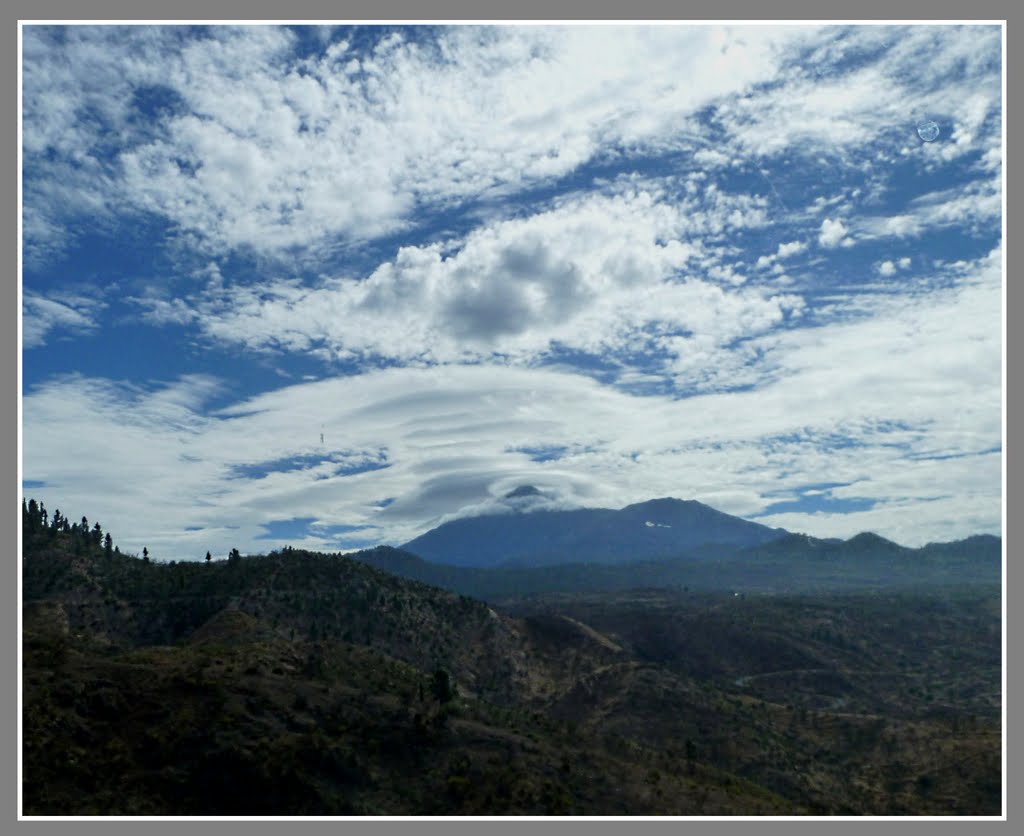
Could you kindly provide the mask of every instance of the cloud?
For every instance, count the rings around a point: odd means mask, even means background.
[[[825,248],[834,248],[842,245],[846,245],[849,241],[846,237],[849,230],[845,225],[842,220],[834,220],[827,217],[821,224],[818,240],[819,245]]]
[[[560,494],[557,489],[542,490],[535,494],[516,496],[508,495],[520,485],[514,485],[507,478],[488,485],[489,490],[497,492],[496,496],[490,496],[480,502],[462,506],[455,512],[443,515],[436,521],[439,525],[452,520],[472,517],[518,513],[532,513],[538,511],[556,511],[575,510],[583,507],[579,502]],[[507,492],[504,486],[509,486]]]
[[[318,54],[299,56],[291,30],[275,27],[212,27],[191,35],[176,34],[172,27],[27,27],[25,38],[25,150],[29,184],[26,193],[39,236],[87,212],[86,195],[94,195],[108,212],[142,212],[162,218],[215,253],[248,250],[277,258],[307,247],[323,257],[345,241],[363,241],[408,227],[428,209],[500,190],[515,191],[570,174],[611,147],[637,150],[676,147],[688,118],[717,97],[740,92],[774,74],[788,43],[811,30],[794,27],[460,27],[404,30],[361,49],[337,39]],[[77,201],[61,202],[35,189],[36,172],[52,172],[57,165],[73,172]]]
[[[143,27],[25,25],[22,36],[23,247],[26,267],[40,268],[67,254],[83,233],[109,229],[121,213],[132,214],[132,196],[128,194],[116,159],[122,149],[150,141],[160,134],[163,121],[156,112],[140,110],[141,102],[157,91],[169,92],[163,70],[177,50],[182,27]]]
[[[512,362],[532,362],[563,349],[613,357],[642,348],[654,339],[660,349],[674,353],[681,348],[671,337],[688,334],[710,349],[771,329],[803,305],[800,297],[757,288],[741,289],[743,277],[689,237],[693,230],[728,230],[759,222],[734,209],[730,196],[713,189],[710,205],[665,203],[646,192],[568,198],[547,211],[481,226],[460,240],[405,247],[363,279],[331,278],[311,288],[296,280],[225,288],[215,281],[210,290],[191,299],[137,298],[152,323],[195,323],[211,339],[265,351],[307,352],[317,347],[337,359],[387,358],[405,362],[446,363],[481,360],[498,355]]]
[[[339,31],[318,31],[320,52],[300,51],[292,29],[270,26],[212,27],[26,26],[24,36],[25,262],[35,267],[70,251],[84,226],[114,226],[122,219],[158,221],[172,237],[216,257],[240,252],[314,266],[338,259],[347,248],[430,221],[460,201],[505,198],[576,173],[589,163],[682,151],[708,172],[740,165],[748,159],[798,151],[804,161],[871,170],[860,149],[880,163],[869,176],[881,182],[893,164],[908,157],[933,170],[965,157],[994,174],[1000,169],[1000,28],[981,26],[832,27],[518,26],[410,28],[357,47]],[[914,113],[931,111],[948,129],[948,140],[928,144],[916,140]],[[890,234],[915,234],[915,223],[893,217]],[[709,112],[715,141],[703,138]],[[998,194],[981,210],[990,216]],[[949,206],[950,219],[966,207]]]
[[[991,25],[951,26],[834,27],[808,34],[801,44],[803,50],[773,80],[756,91],[719,106],[716,113],[732,140],[722,152],[766,156],[781,155],[794,146],[848,161],[854,152],[866,151],[882,160],[911,154],[943,164],[998,143],[998,126],[992,118],[1000,105],[1000,28]],[[923,143],[917,138],[915,114],[927,113],[952,126],[952,142]]]
[[[765,269],[777,263],[778,261],[800,253],[806,250],[807,246],[804,242],[798,241],[794,241],[786,243],[780,243],[775,253],[759,257],[755,266],[759,269]]]
[[[308,548],[340,548],[345,530],[396,544],[451,516],[502,510],[511,487],[534,483],[556,504],[616,507],[662,494],[696,498],[736,514],[757,515],[830,475],[836,498],[859,501],[855,515],[778,513],[764,519],[825,537],[867,527],[909,544],[999,529],[1001,417],[1001,192],[999,27],[414,27],[349,42],[347,29],[319,30],[301,42],[281,27],[27,27],[24,34],[24,253],[30,271],[23,307],[25,347],[102,332],[111,298],[59,291],[44,265],[88,245],[86,270],[103,248],[144,240],[143,277],[121,298],[168,338],[200,341],[265,365],[268,353],[290,385],[240,397],[213,378],[188,376],[159,383],[139,356],[136,385],[81,375],[49,378],[26,362],[25,476],[50,506],[100,519],[124,547],[176,558],[284,545],[282,520],[310,521],[297,536]],[[941,123],[941,139],[924,144],[914,132],[919,110]],[[135,270],[114,258],[118,276]]]
[[[722,167],[728,165],[731,161],[729,156],[721,151],[711,148],[702,148],[693,153],[694,161],[703,166],[710,168]]]
[[[980,238],[990,237],[999,227],[1002,215],[1001,183],[998,178],[984,177],[955,188],[930,191],[918,196],[909,202],[905,211],[895,215],[862,217],[857,221],[858,234],[867,237],[917,238],[931,231],[956,228],[969,235]]]
[[[889,277],[896,274],[899,271],[905,271],[909,269],[912,263],[910,257],[902,257],[894,261],[888,259],[877,264],[876,269],[879,274],[885,277]]]
[[[684,398],[629,393],[585,376],[550,369],[479,365],[389,369],[290,385],[210,411],[203,405],[223,390],[210,378],[188,378],[160,387],[136,387],[77,376],[34,387],[24,396],[26,478],[44,482],[37,497],[70,513],[88,513],[110,528],[124,547],[177,557],[283,545],[287,540],[267,540],[265,526],[273,520],[311,518],[317,522],[303,545],[337,549],[330,526],[366,526],[371,537],[402,543],[450,515],[476,512],[520,484],[533,484],[567,504],[612,507],[664,495],[699,499],[735,514],[765,513],[781,492],[820,482],[822,473],[875,505],[856,516],[790,515],[769,520],[820,536],[840,535],[865,522],[881,534],[911,545],[1000,529],[1001,347],[997,321],[1001,303],[1001,252],[985,259],[949,268],[949,287],[925,295],[878,296],[871,311],[851,321],[796,328],[758,338],[758,378],[744,391],[716,392]],[[337,467],[339,462],[379,461],[383,450],[387,468]],[[535,456],[531,449],[564,448],[558,457]],[[970,513],[951,514],[958,502]]]
[[[787,258],[792,255],[798,254],[806,249],[806,244],[799,241],[794,241],[792,242],[780,244],[776,254],[779,259]]]
[[[99,315],[107,307],[104,301],[73,294],[65,295],[63,301],[27,290],[23,296],[22,323],[22,344],[24,349],[38,348],[46,344],[54,333],[78,336],[94,333],[99,327]]]

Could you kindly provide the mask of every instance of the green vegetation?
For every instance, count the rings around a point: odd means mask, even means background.
[[[288,550],[267,555],[164,563],[123,554],[97,524],[73,523],[29,500],[23,507],[24,806],[27,815],[711,815],[865,814],[992,815],[1000,813],[1000,603],[998,586],[790,595],[670,590],[559,594],[493,605],[388,573],[358,559]]]

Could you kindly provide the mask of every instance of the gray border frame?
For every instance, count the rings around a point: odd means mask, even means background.
[[[18,112],[18,20],[230,20],[327,20],[557,20],[577,18],[607,20],[952,20],[1007,21],[1004,113],[1007,135],[1005,166],[1009,163],[1010,137],[1020,133],[1019,97],[1010,104],[1018,61],[1010,48],[1010,19],[1024,23],[1024,10],[1011,14],[1011,0],[974,0],[970,5],[949,0],[861,0],[854,6],[810,0],[774,0],[768,4],[747,0],[717,0],[685,5],[669,0],[632,0],[628,5],[607,0],[518,0],[513,6],[491,2],[484,7],[469,0],[348,0],[342,4],[325,0],[291,0],[287,5],[264,0],[180,0],[173,6],[119,0],[8,0],[0,13],[3,113],[2,165],[4,192],[0,230],[4,266],[0,310],[0,365],[4,387],[2,464],[4,473],[17,474],[20,448],[18,305]],[[776,834],[886,832],[902,829],[919,834],[959,834],[982,827],[1010,832],[1016,810],[1014,789],[1019,759],[1008,745],[1021,730],[1007,706],[1006,795],[1007,821],[770,821],[603,821],[367,821],[297,822],[221,820],[172,821],[18,821],[17,731],[17,677],[6,676],[0,734],[2,779],[0,787],[1,822],[5,833],[48,832],[73,828],[74,833],[206,833],[214,829],[233,834],[277,834],[285,827],[320,833],[379,833],[406,832],[447,834],[478,833],[620,833],[626,828],[655,833],[699,832],[716,834],[756,828],[758,833]],[[1004,537],[1008,568],[1013,561],[1009,502],[1020,480],[1009,468],[1010,415],[1019,415],[1019,376],[1012,375],[1009,360],[1020,353],[1022,338],[1006,329]],[[4,667],[9,673],[17,670],[18,607],[17,568],[21,553],[2,563],[2,648]],[[1014,285],[1010,241],[1014,239],[1017,198],[1010,189],[1011,171],[1006,166],[1006,321],[1023,307],[1021,292]],[[1020,693],[1021,643],[1018,639],[1020,619],[1006,616],[1005,697]],[[18,543],[21,486],[13,477],[0,488],[0,515],[10,542]],[[1010,599],[1008,583],[1016,570],[1004,576],[1004,595]]]

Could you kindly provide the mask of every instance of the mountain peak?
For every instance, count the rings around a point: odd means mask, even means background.
[[[879,535],[873,532],[867,531],[857,534],[846,541],[846,545],[855,545],[865,547],[895,547],[899,548],[898,544]]]
[[[726,514],[696,501],[665,497],[631,505],[619,510],[603,508],[532,508],[548,497],[532,485],[522,485],[505,495],[505,503],[514,513],[468,516],[448,521],[405,544],[402,548],[428,561],[461,566],[534,566],[564,563],[618,563],[675,557],[693,548],[712,546],[753,546],[779,537],[786,532]],[[533,509],[545,513],[528,513]]]
[[[540,490],[532,485],[520,485],[513,490],[505,494],[504,498],[508,499],[542,495]]]
[[[644,507],[673,506],[678,506],[695,507],[702,505],[695,500],[684,500],[672,497],[659,497],[630,505],[626,508]]]

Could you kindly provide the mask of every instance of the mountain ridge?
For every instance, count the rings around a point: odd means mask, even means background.
[[[450,520],[403,544],[401,548],[432,562],[476,568],[545,566],[569,562],[620,563],[640,559],[669,558],[698,547],[715,545],[752,546],[783,536],[789,532],[730,515],[697,501],[665,497],[628,505],[620,509],[590,508],[559,510],[538,508],[524,512],[513,506],[508,513],[487,514]],[[531,486],[520,486],[504,498],[532,497],[541,493]]]
[[[905,547],[874,535],[858,535],[842,542],[793,533],[757,546],[734,549],[722,546],[694,550],[671,558],[618,563],[567,562],[542,566],[512,566],[474,567],[431,562],[407,550],[382,545],[350,555],[354,558],[394,574],[486,600],[500,600],[533,595],[621,591],[633,588],[686,588],[705,591],[764,592],[834,591],[886,587],[917,588],[1000,583],[1002,540],[991,535],[974,535],[962,540],[931,544],[917,548]]]

